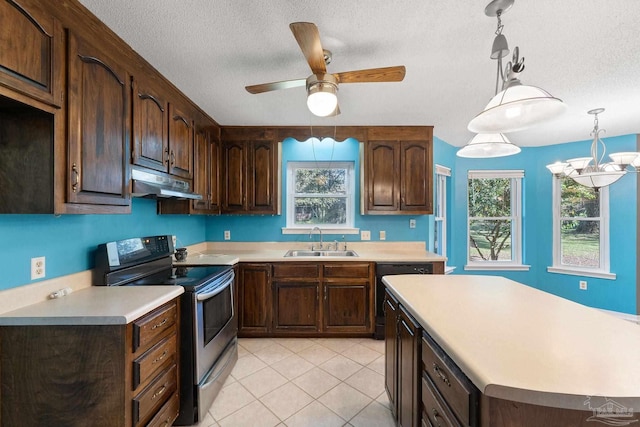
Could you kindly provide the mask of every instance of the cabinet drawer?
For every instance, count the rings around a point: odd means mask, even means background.
[[[474,392],[475,388],[459,369],[432,340],[429,336],[423,334],[422,343],[422,358],[426,375],[430,378],[436,389],[442,396],[460,422],[465,425],[471,425],[473,418],[471,412],[475,403],[476,398]]]
[[[371,273],[372,265],[368,263],[351,263],[347,264],[325,264],[323,272],[325,278],[369,278]]]
[[[153,342],[161,334],[176,324],[177,316],[177,306],[175,301],[174,301],[157,309],[145,316],[133,322],[133,351],[135,352],[138,348],[147,346]]]
[[[320,264],[306,264],[284,263],[280,264],[273,264],[273,277],[280,278],[286,277],[289,278],[315,278],[319,277],[320,269]]]
[[[174,395],[170,398],[156,415],[152,419],[145,427],[166,427],[171,426],[177,417],[179,413],[179,398],[178,393],[174,393]]]
[[[175,363],[167,370],[162,373],[140,393],[133,399],[133,412],[132,417],[134,425],[144,424],[154,413],[156,413],[163,404],[177,389],[177,371]]]
[[[157,344],[133,361],[133,389],[135,390],[139,385],[155,375],[160,369],[169,365],[176,363],[177,341],[177,336],[174,328],[173,334]]]
[[[423,419],[422,421],[423,425],[430,425],[442,427],[455,427],[460,426],[447,409],[445,409],[446,405],[441,402],[432,388],[432,385],[428,377],[424,376],[422,378],[422,401],[424,410],[422,414]]]

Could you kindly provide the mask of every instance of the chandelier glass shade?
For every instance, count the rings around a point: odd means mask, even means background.
[[[516,79],[512,79],[503,91],[493,97],[483,110],[469,122],[468,129],[473,132],[494,132],[505,133],[518,131],[526,129],[534,125],[554,118],[566,111],[567,107],[560,99],[554,97],[543,89],[533,86],[523,85]]]
[[[599,128],[598,119],[598,115],[604,111],[604,108],[598,108],[588,111],[588,114],[594,115],[594,128],[591,134],[593,138],[591,146],[591,156],[568,159],[564,162],[558,162],[545,166],[557,177],[565,176],[570,177],[579,184],[588,187],[596,189],[610,185],[616,182],[629,171],[637,171],[636,168],[640,167],[640,152],[625,152],[613,153],[609,155],[611,162],[603,162],[606,151],[606,147],[604,143],[600,138],[600,134],[605,130]]]
[[[468,158],[487,158],[500,157],[512,155],[519,153],[521,149],[509,141],[505,135],[499,133],[491,134],[485,134],[481,133],[473,137],[466,146],[456,152],[457,156]]]

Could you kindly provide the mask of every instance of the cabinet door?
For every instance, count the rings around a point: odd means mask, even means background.
[[[70,32],[68,36],[68,129],[69,135],[68,146],[69,154],[67,194],[67,201],[71,203],[130,206],[130,196],[128,182],[128,161],[130,130],[129,88],[130,80],[127,71],[115,61],[103,55],[99,48]]]
[[[383,308],[385,320],[385,387],[392,411],[397,418],[397,372],[398,332],[397,328],[398,324],[398,302],[389,292],[385,290],[385,298]]]
[[[320,284],[316,281],[301,281],[274,282],[273,286],[274,300],[274,332],[315,332],[319,330],[319,290]]]
[[[239,335],[267,333],[271,331],[271,269],[270,264],[241,264],[239,270],[238,291],[238,303]]]
[[[399,144],[395,141],[369,141],[366,145],[365,159],[366,169],[366,180],[365,184],[366,192],[366,202],[367,210],[375,213],[399,211],[400,205],[400,149]]]
[[[371,331],[371,318],[370,314],[371,310],[370,300],[371,292],[371,285],[369,282],[342,280],[335,282],[326,282],[324,285],[324,330],[328,332],[367,332]]]
[[[399,306],[398,331],[399,342],[398,345],[398,382],[397,386],[398,400],[397,404],[398,408],[398,426],[408,427],[418,425],[420,418],[420,362],[420,328],[416,321],[406,312],[402,306]]]
[[[400,180],[400,210],[405,211],[424,213],[432,213],[431,164],[432,164],[430,145],[427,141],[401,141],[400,146],[400,163],[401,167]]]
[[[195,192],[202,195],[203,200],[193,200],[193,209],[205,213],[209,210],[210,202],[210,177],[212,142],[209,133],[206,129],[198,129],[195,134],[194,141],[194,177],[193,188]],[[217,176],[213,180],[217,181]]]
[[[194,128],[192,116],[187,109],[170,102],[169,107],[169,173],[178,176],[189,179],[193,178],[193,148]]]
[[[41,2],[30,0],[1,0],[0,5],[0,15],[2,22],[0,29],[0,84],[10,87],[20,92],[50,104],[60,106],[63,100],[63,88],[57,68],[58,62],[64,61],[63,29],[60,23],[52,16],[42,10]]]
[[[223,212],[241,212],[245,210],[245,200],[247,187],[245,178],[247,166],[246,145],[243,141],[236,141],[234,142],[227,142],[223,143],[222,163],[225,180],[222,186],[223,192],[222,208]]]
[[[277,214],[278,155],[277,150],[277,144],[272,141],[250,141],[250,148],[248,152],[247,187],[249,199],[247,208],[250,212],[254,213]]]
[[[148,85],[142,80],[135,80],[133,84],[133,114],[134,144],[132,163],[138,165],[167,173],[169,160],[168,135],[168,102],[160,91]]]

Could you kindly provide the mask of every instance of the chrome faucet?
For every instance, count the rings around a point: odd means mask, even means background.
[[[322,250],[323,249],[322,230],[317,226],[316,226],[312,228],[309,234],[309,239],[311,240],[313,232],[317,230],[319,232],[320,238],[320,242],[319,240],[320,245],[318,249],[317,247],[318,250]],[[311,250],[315,250],[316,248],[314,246],[313,241],[311,245]]]

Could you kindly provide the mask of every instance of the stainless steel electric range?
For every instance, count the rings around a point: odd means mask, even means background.
[[[172,265],[173,244],[171,236],[164,235],[120,240],[99,245],[95,256],[96,266],[93,284],[103,286],[179,285],[184,287],[185,293],[181,296],[180,363],[180,415],[173,425],[192,425],[202,420],[237,360],[237,319],[234,307],[234,269],[230,265],[176,267]]]

